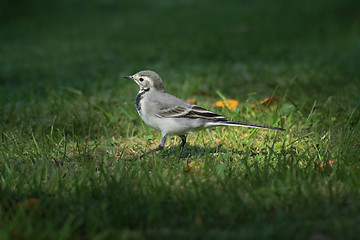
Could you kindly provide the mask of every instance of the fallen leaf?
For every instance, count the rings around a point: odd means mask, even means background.
[[[211,95],[207,92],[202,90],[198,90],[200,91],[193,92],[193,95],[207,96]]]
[[[185,167],[184,170],[185,172],[189,172],[192,168],[196,171],[200,170],[201,167],[203,167],[203,163],[201,162],[197,162],[195,165],[195,161],[193,161],[189,162]]]
[[[325,167],[332,167],[334,162],[336,161],[334,160],[330,160],[326,162],[319,161],[314,164],[313,168],[319,170],[324,170]]]
[[[275,104],[279,104],[280,99],[278,97],[274,96],[270,96],[261,101],[257,104],[252,104],[251,108],[252,107],[254,109],[258,109],[258,108],[260,105],[266,107],[268,107]]]
[[[229,109],[230,110],[234,110],[238,107],[239,103],[237,100],[229,99],[225,99],[227,100],[222,100],[215,102],[213,106],[216,107],[225,107]]]
[[[196,99],[195,98],[191,98],[186,101],[191,104],[195,104],[196,103]]]
[[[192,161],[186,165],[188,166],[186,167],[190,167],[191,168],[195,163],[196,162]]]

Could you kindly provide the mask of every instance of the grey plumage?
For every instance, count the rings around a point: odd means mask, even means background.
[[[125,78],[135,81],[139,86],[140,90],[136,98],[136,108],[143,121],[148,125],[162,133],[160,144],[157,148],[140,156],[140,159],[146,155],[159,150],[164,147],[167,136],[174,135],[180,136],[182,143],[178,161],[181,157],[182,152],[186,141],[186,135],[193,132],[212,127],[221,126],[236,126],[271,129],[285,131],[281,128],[254,124],[229,120],[225,117],[207,110],[196,105],[191,104],[165,92],[162,80],[157,73],[149,70],[141,71],[131,76],[126,76]]]

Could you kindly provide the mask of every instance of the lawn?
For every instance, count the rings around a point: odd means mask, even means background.
[[[344,0],[296,1],[219,1],[213,0],[151,1],[69,1],[5,1],[0,3],[0,239],[318,239],[357,239],[360,233],[360,66],[360,7],[359,1]],[[198,105],[235,120],[286,128],[285,132],[258,129],[227,127],[209,129],[189,136],[181,161],[177,165],[180,137],[169,138],[164,150],[148,156],[142,161],[124,161],[157,147],[161,134],[145,125],[137,114],[134,104],[139,86],[123,77],[145,69],[155,70],[162,78],[167,92],[186,100],[195,100]],[[214,103],[224,98],[238,100],[237,109],[215,108]],[[258,104],[269,96],[280,100],[274,104]]]

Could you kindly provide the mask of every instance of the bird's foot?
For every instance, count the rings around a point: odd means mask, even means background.
[[[127,159],[129,158],[123,159],[121,160],[126,161],[132,162],[137,160],[144,161],[143,157],[144,157],[142,154],[141,156],[137,156],[132,158]]]

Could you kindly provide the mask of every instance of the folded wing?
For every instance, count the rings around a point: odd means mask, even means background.
[[[216,121],[227,121],[227,118],[218,114],[217,114],[195,105],[194,105],[190,107],[178,106],[172,108],[162,109],[161,110],[157,115],[160,117],[169,118],[195,118],[206,119]]]

